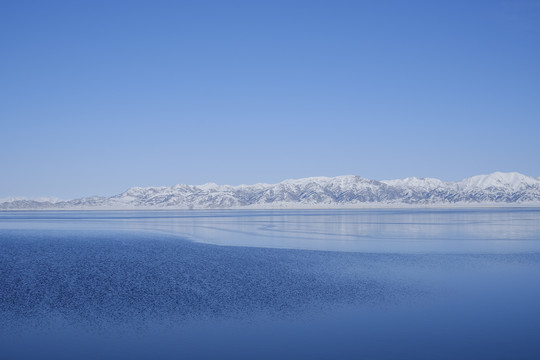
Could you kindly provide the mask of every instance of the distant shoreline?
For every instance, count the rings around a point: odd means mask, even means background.
[[[234,207],[208,208],[156,207],[93,207],[49,208],[0,209],[1,212],[48,211],[233,211],[270,210],[366,210],[420,210],[469,209],[493,209],[502,208],[506,209],[513,208],[522,208],[540,209],[540,202],[522,203],[518,204],[512,203],[485,203],[465,204],[461,203],[457,204],[368,204],[360,206],[356,205],[318,206],[320,205],[296,206],[269,206],[251,205]]]

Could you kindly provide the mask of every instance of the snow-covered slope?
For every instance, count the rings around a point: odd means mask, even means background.
[[[540,205],[540,179],[517,173],[505,173],[498,172],[488,175],[479,175],[456,182],[445,182],[438,179],[413,177],[404,179],[376,181],[357,176],[317,177],[289,180],[274,184],[262,184],[233,186],[210,183],[197,186],[181,184],[169,187],[133,187],[122,193],[111,197],[94,197],[63,201],[10,200],[0,203],[0,209],[89,208],[178,208],[182,209],[197,208],[278,207],[328,207],[378,205],[423,205],[504,204],[531,204]]]

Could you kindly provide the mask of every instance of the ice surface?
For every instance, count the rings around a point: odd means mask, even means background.
[[[539,210],[502,209],[453,212],[413,212],[404,210],[337,214],[323,211],[283,212],[52,212],[0,212],[0,358],[130,359],[143,358],[236,359],[398,359],[537,359],[540,352],[540,288],[536,285],[540,275],[539,228]],[[363,239],[369,238],[373,251],[339,251],[341,244],[329,251],[210,245],[186,240],[181,234],[214,227],[222,230],[198,233],[202,236],[237,236],[258,239],[269,230],[288,241],[304,243],[310,237],[330,244],[337,235],[347,239],[356,225]],[[421,251],[412,243],[429,244],[430,240],[438,245],[438,251]],[[483,244],[470,247],[470,242]]]

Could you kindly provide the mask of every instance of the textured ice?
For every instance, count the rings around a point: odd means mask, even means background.
[[[47,321],[50,314],[87,326],[98,326],[102,323],[143,323],[148,320],[181,321],[192,318],[245,316],[253,313],[282,314],[295,313],[302,310],[333,305],[385,301],[399,291],[407,292],[405,287],[383,282],[372,274],[366,276],[363,263],[350,254],[267,249],[219,247],[189,242],[175,237],[142,235],[122,232],[16,231],[2,231],[0,239],[1,252],[0,259],[0,302],[3,325],[12,328],[21,321]],[[353,267],[356,271],[342,271]]]

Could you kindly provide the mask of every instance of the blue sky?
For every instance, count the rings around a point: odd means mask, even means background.
[[[176,184],[277,182],[287,178],[354,174],[375,179],[400,178],[409,176],[434,177],[450,180],[496,171],[516,171],[540,177],[540,1],[283,1],[32,1],[6,1],[0,14],[0,196],[55,196],[67,198],[97,194],[112,195],[132,186],[172,185]]]

